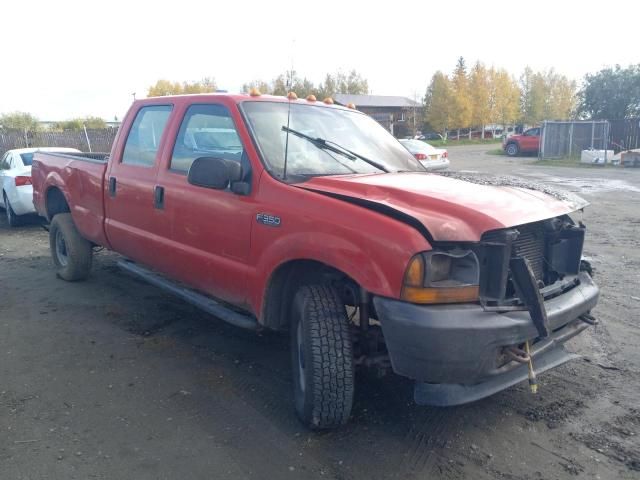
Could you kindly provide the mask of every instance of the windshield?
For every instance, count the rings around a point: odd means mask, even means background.
[[[21,153],[20,156],[24,165],[27,166],[31,166],[34,154],[35,153]]]
[[[383,166],[389,171],[424,171],[424,169],[398,141],[373,119],[358,112],[310,105],[291,104],[289,123],[290,131],[294,130],[314,139],[321,139],[348,150],[357,155],[351,155],[339,152],[340,148],[332,149],[324,148],[317,142],[312,142],[298,135],[289,133],[288,146],[286,147],[288,104],[277,102],[243,102],[243,108],[267,167],[274,175],[282,177],[284,168],[285,148],[287,149],[287,175],[298,176],[331,175],[358,173],[381,173],[380,169],[363,159],[369,159]]]

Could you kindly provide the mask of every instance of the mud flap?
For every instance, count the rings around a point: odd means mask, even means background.
[[[538,332],[539,336],[544,338],[549,336],[548,320],[543,298],[538,287],[537,282],[532,269],[527,259],[520,257],[513,257],[510,261],[510,269],[513,281],[517,294],[529,311],[532,321]]]

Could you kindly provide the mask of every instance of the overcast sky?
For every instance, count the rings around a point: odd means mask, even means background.
[[[43,120],[58,120],[93,114],[110,120],[123,117],[135,91],[140,99],[157,79],[195,80],[212,75],[220,88],[238,92],[243,83],[256,78],[269,80],[293,65],[297,72],[318,83],[326,72],[356,68],[368,81],[373,94],[422,96],[435,70],[451,71],[460,55],[470,64],[477,60],[503,68],[518,76],[527,64],[537,70],[552,68],[580,82],[583,75],[614,64],[640,63],[640,49],[634,24],[640,17],[640,4],[637,0],[504,2],[496,1],[403,1],[355,2],[324,0],[315,2],[295,1],[210,1],[175,0],[171,2],[134,0],[97,2],[64,0],[3,2],[0,92],[0,113],[17,110],[31,112]]]

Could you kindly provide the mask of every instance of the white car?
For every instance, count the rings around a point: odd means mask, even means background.
[[[41,148],[27,148],[10,150],[5,153],[0,161],[0,186],[2,190],[0,194],[0,206],[5,209],[7,219],[9,226],[15,226],[19,224],[19,216],[35,213],[33,202],[33,193],[31,179],[31,166],[34,153],[38,151],[69,153],[80,153],[78,149],[57,147],[45,147]]]
[[[416,159],[418,159],[427,170],[440,170],[447,169],[450,164],[448,157],[448,153],[446,149],[442,149],[436,148],[429,144],[423,141],[414,139],[401,139],[400,142]]]

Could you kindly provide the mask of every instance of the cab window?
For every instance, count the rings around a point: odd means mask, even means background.
[[[242,162],[245,168],[245,160],[244,149],[229,111],[224,106],[215,104],[190,105],[186,113],[177,136],[171,160],[170,169],[177,172],[186,173],[195,159],[201,157],[213,157]]]
[[[153,166],[155,162],[156,156],[162,136],[173,106],[164,106],[149,106],[141,108],[138,112],[136,116],[127,138],[122,159],[122,163],[142,166]]]

